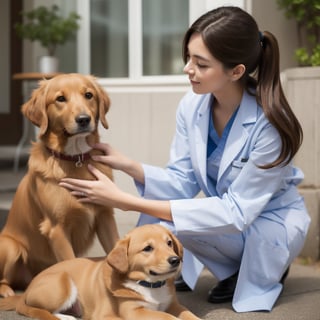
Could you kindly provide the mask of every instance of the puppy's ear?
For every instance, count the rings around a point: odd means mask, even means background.
[[[115,246],[112,250],[107,256],[107,263],[114,269],[120,273],[124,273],[123,274],[127,273],[129,269],[128,254],[129,237],[125,237],[127,238],[122,239],[117,242]]]
[[[104,89],[97,83],[96,79],[92,76],[87,76],[88,78],[92,83],[94,87],[98,94],[98,106],[99,110],[98,111],[99,119],[104,127],[104,128],[108,129],[108,124],[106,118],[106,114],[108,111],[110,107],[110,99],[108,95]]]
[[[23,104],[22,109],[21,109],[24,116],[30,120],[34,125],[40,128],[39,135],[40,137],[45,134],[48,127],[48,120],[46,108],[46,95],[48,83],[49,80],[43,80],[39,82],[39,87],[33,91],[31,97],[27,102]]]
[[[173,247],[176,254],[182,259],[183,257],[183,247],[181,243],[177,238],[176,236],[171,233],[170,234],[170,235],[173,241]]]

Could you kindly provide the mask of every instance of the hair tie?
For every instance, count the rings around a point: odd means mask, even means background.
[[[259,39],[261,47],[264,47],[264,36],[262,32],[260,30],[259,33]]]

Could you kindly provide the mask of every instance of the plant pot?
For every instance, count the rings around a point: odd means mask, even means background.
[[[59,63],[58,58],[57,58],[53,56],[41,56],[39,60],[39,71],[42,73],[51,74],[49,73],[54,73],[58,72],[58,67]]]

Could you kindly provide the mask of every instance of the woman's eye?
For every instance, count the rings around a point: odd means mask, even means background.
[[[56,101],[61,102],[65,102],[66,100],[66,98],[65,97],[61,95],[62,96],[58,96],[56,99]]]
[[[149,252],[153,251],[153,247],[150,245],[149,245],[143,248],[144,253],[145,252]]]
[[[89,100],[90,99],[94,96],[93,95],[91,92],[87,92],[86,94],[85,92],[85,98]]]
[[[200,68],[206,68],[209,66],[201,64],[198,63],[197,66]]]

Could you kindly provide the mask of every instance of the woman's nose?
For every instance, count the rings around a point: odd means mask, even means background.
[[[193,67],[192,69],[191,63],[189,60],[185,65],[183,69],[183,72],[187,74],[189,74],[193,72]]]

